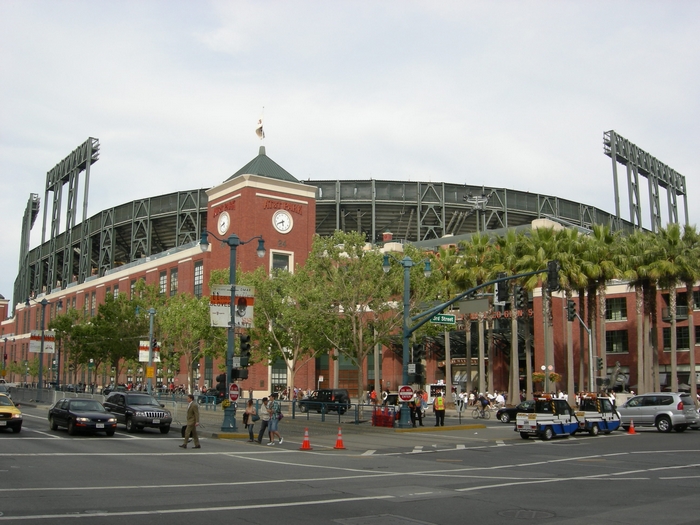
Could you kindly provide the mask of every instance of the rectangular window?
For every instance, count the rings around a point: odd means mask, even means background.
[[[287,383],[287,367],[286,363],[283,359],[279,358],[272,363],[271,370],[271,389],[273,392],[278,390],[282,390],[286,387]]]
[[[134,278],[130,283],[130,299],[135,299],[135,291],[136,281]]]
[[[111,292],[111,287],[106,287],[105,296],[105,298],[109,296]]]
[[[606,332],[606,353],[628,353],[629,349],[628,344],[628,330],[614,330]]]
[[[625,296],[620,298],[614,298],[606,299],[606,320],[615,321],[627,320],[627,304]]]
[[[166,294],[167,290],[167,272],[162,270],[159,274],[159,294],[163,295]]]
[[[90,307],[91,317],[94,317],[96,314],[96,309],[97,305],[96,300],[96,293],[94,290],[91,295],[91,302]]]
[[[676,350],[689,350],[689,327],[685,326],[678,326],[676,329]],[[663,341],[664,351],[671,351],[671,327],[663,327]]]
[[[177,294],[178,290],[178,268],[174,268],[170,270],[170,296],[173,296]]]
[[[290,257],[288,254],[280,253],[272,253],[272,270],[282,270],[289,271],[290,269],[289,265],[290,261]]]
[[[119,295],[119,289],[118,285],[115,285],[114,288],[114,298],[117,299]]]
[[[194,267],[194,293],[195,297],[200,298],[202,297],[203,289],[203,261],[196,261]]]

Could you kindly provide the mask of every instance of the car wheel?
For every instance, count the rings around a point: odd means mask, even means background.
[[[341,416],[342,415],[346,412],[346,408],[345,407],[342,407],[338,408],[338,412]]]
[[[106,431],[106,435],[110,437],[113,436],[114,436],[115,432],[114,430],[108,430],[110,431]]]
[[[600,431],[599,427],[597,424],[593,424],[590,429],[589,432],[590,435],[595,436],[599,435]]]
[[[529,434],[526,432],[520,432],[520,437],[523,439],[529,439]]]
[[[674,428],[675,431],[681,433],[679,432],[683,432],[687,429],[687,425],[676,425]]]
[[[134,423],[132,418],[127,418],[125,423],[126,431],[130,433],[134,433],[136,430],[136,426]]]
[[[169,426],[164,426],[160,427],[160,433],[163,434],[168,434],[170,430],[170,426],[168,425]]]
[[[505,424],[510,423],[511,419],[509,414],[506,412],[505,412],[500,415],[500,421]]]
[[[68,434],[71,435],[75,435],[76,433],[76,429],[73,420],[70,420],[68,423]]]
[[[552,430],[551,426],[547,426],[541,434],[541,438],[546,441],[547,441],[551,440],[554,436],[553,430]]]
[[[303,413],[307,412],[308,411],[308,407],[304,404],[299,404],[299,411]]]
[[[657,430],[660,432],[670,432],[672,429],[672,427],[670,419],[666,416],[662,416],[657,419],[656,424]]]
[[[54,417],[51,417],[49,421],[50,425],[50,429],[54,431],[57,430],[58,430],[58,425],[55,420]]]

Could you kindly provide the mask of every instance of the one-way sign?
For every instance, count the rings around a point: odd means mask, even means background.
[[[456,315],[450,314],[438,314],[431,318],[431,323],[438,324],[456,324]]]

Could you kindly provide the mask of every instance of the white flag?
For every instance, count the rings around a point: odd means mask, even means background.
[[[265,137],[264,131],[263,128],[263,123],[262,118],[259,120],[255,131],[257,135],[260,139],[264,139]]]

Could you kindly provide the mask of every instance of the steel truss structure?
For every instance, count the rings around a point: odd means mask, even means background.
[[[317,223],[315,232],[323,236],[329,236],[336,230],[364,232],[369,242],[381,242],[384,232],[391,231],[394,241],[418,242],[450,236],[456,236],[528,225],[535,219],[548,218],[569,226],[589,230],[595,224],[609,224],[613,230],[630,229],[630,224],[609,213],[592,206],[552,196],[502,188],[494,188],[446,183],[368,180],[330,181],[308,181],[304,183],[318,187],[316,206]]]
[[[669,223],[678,223],[677,195],[682,195],[684,199],[685,225],[689,223],[687,198],[685,177],[612,130],[604,133],[604,153],[612,159],[616,218],[620,219],[620,203],[618,183],[617,164],[619,163],[627,167],[627,176],[630,220],[636,228],[642,228],[642,207],[640,195],[639,175],[646,177],[648,181],[651,227],[651,232],[657,232],[662,226],[659,193],[659,187],[666,189]]]

